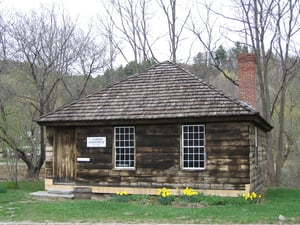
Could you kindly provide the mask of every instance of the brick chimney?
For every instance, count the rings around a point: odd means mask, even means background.
[[[256,106],[256,55],[253,53],[241,53],[243,54],[239,54],[237,58],[238,64],[239,86],[239,92],[240,100],[247,103],[253,107],[255,110]]]

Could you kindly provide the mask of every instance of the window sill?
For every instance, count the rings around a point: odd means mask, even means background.
[[[206,170],[206,168],[182,168],[183,171],[202,171]]]
[[[111,170],[118,171],[123,170],[121,171],[128,170],[133,171],[137,169],[135,168],[129,168],[124,167],[120,168],[114,168]]]

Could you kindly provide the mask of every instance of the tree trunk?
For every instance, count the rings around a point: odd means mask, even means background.
[[[271,133],[267,133],[267,182],[267,186],[272,186],[276,183],[275,178],[276,177],[275,175],[274,160],[272,148],[272,137]]]
[[[44,159],[42,164],[41,161],[42,161],[41,158],[43,157],[40,157],[37,164],[36,165],[31,161],[33,160],[29,159],[27,155],[23,152],[18,151],[20,155],[20,158],[25,162],[27,167],[27,171],[26,178],[28,179],[35,180],[39,180],[39,174],[42,166],[44,162]]]
[[[177,47],[176,44],[176,0],[170,1],[170,2],[172,13],[172,24],[170,24],[171,28],[172,36],[171,34],[172,38],[171,42],[172,48],[172,60],[175,64],[176,62]]]
[[[35,166],[34,167],[31,163],[31,166],[27,167],[27,173],[26,175],[27,179],[34,180],[39,180],[39,178],[41,167]]]

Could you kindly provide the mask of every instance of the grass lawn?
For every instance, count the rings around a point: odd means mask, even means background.
[[[115,197],[107,197],[100,200],[37,200],[29,196],[29,193],[43,189],[42,182],[31,183],[29,182],[20,182],[21,189],[13,189],[11,184],[7,183],[0,183],[0,221],[11,222],[23,221],[42,222],[108,222],[149,223],[221,223],[278,223],[278,219],[279,215],[283,215],[286,219],[283,223],[300,223],[300,189],[276,188],[269,189],[260,204],[241,204],[241,199],[208,197],[203,197],[203,204],[177,204],[170,206],[161,205],[154,196],[130,196],[131,202],[123,202],[117,201]],[[178,199],[174,202],[180,203]]]

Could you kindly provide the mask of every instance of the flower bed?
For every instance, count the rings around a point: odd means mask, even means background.
[[[164,187],[157,190],[157,196],[137,195],[131,195],[126,191],[118,192],[114,197],[116,201],[121,202],[134,202],[138,203],[139,201],[143,204],[156,204],[153,202],[157,202],[162,205],[170,205],[174,207],[203,207],[213,205],[236,205],[251,204],[255,203],[257,204],[261,203],[262,199],[262,195],[258,194],[254,192],[246,194],[236,197],[223,197],[210,195],[206,196],[202,193],[200,193],[188,187],[182,190],[177,190],[175,194],[169,189]]]

